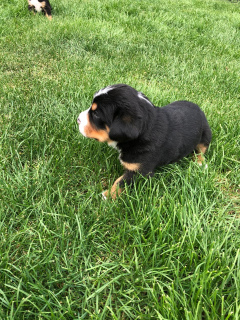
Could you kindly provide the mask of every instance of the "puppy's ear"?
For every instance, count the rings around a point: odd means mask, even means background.
[[[141,130],[141,123],[140,119],[133,119],[130,115],[126,115],[122,116],[118,115],[114,120],[111,126],[110,127],[109,135],[110,139],[119,142],[126,142],[128,141],[137,139],[140,134]]]

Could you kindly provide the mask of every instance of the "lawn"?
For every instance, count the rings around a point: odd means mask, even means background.
[[[44,15],[28,13],[26,0],[5,0],[0,3],[0,241],[0,320],[43,319],[93,319],[236,320],[240,319],[240,169],[240,3],[221,0],[135,0],[51,0],[54,20],[48,21]],[[80,112],[89,107],[94,91],[113,83],[126,83],[143,92],[158,107],[177,100],[189,100],[199,104],[206,114],[213,133],[213,139],[206,156],[209,169],[203,170],[188,157],[174,164],[160,168],[150,180],[141,177],[116,200],[103,201],[101,195],[123,172],[117,151],[95,141],[84,138],[79,132],[76,120]]]

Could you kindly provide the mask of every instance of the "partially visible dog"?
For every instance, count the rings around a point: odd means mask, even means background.
[[[43,12],[49,20],[52,20],[52,15],[51,13],[52,9],[49,0],[28,0],[28,8],[30,11],[39,12]]]
[[[125,84],[117,84],[106,87],[95,93],[90,108],[85,111],[81,112],[77,120],[80,132],[86,137],[95,139],[101,142],[106,142],[111,146],[117,148],[120,154],[119,159],[125,170],[124,174],[115,181],[110,191],[106,191],[102,194],[104,198],[111,197],[115,199],[121,192],[124,183],[131,184],[138,172],[144,176],[153,175],[157,166],[165,165],[177,161],[195,151],[197,154],[196,159],[200,166],[204,160],[203,155],[206,151],[210,143],[212,135],[210,128],[205,115],[198,105],[188,101],[177,101],[160,108],[155,106],[144,94]]]

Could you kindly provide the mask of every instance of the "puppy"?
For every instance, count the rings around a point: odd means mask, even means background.
[[[49,0],[28,0],[28,8],[30,11],[39,12],[43,12],[49,20],[52,20],[51,10],[52,10],[51,6],[49,2]]]
[[[131,184],[138,172],[144,176],[153,175],[157,166],[161,166],[175,162],[195,151],[197,154],[197,162],[201,165],[204,160],[203,155],[206,151],[210,143],[212,135],[210,127],[204,114],[197,104],[187,101],[177,101],[160,108],[155,106],[144,94],[125,84],[116,84],[104,88],[95,93],[90,108],[85,111],[81,112],[77,120],[79,127],[80,133],[89,138],[92,138],[101,142],[106,142],[111,146],[117,148],[120,154],[119,158],[121,163],[125,170],[124,174],[115,181],[110,191],[103,192],[104,199],[111,197],[114,199],[120,194],[125,183]]]

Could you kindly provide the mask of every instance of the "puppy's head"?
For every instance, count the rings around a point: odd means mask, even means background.
[[[147,109],[153,108],[153,104],[141,93],[127,85],[121,84],[117,84],[102,89],[95,93],[92,103],[90,108],[85,111],[81,112],[77,120],[80,132],[86,137],[95,139],[101,142],[108,142],[110,145],[113,141],[118,142],[125,142],[137,139],[141,135],[146,116]]]

